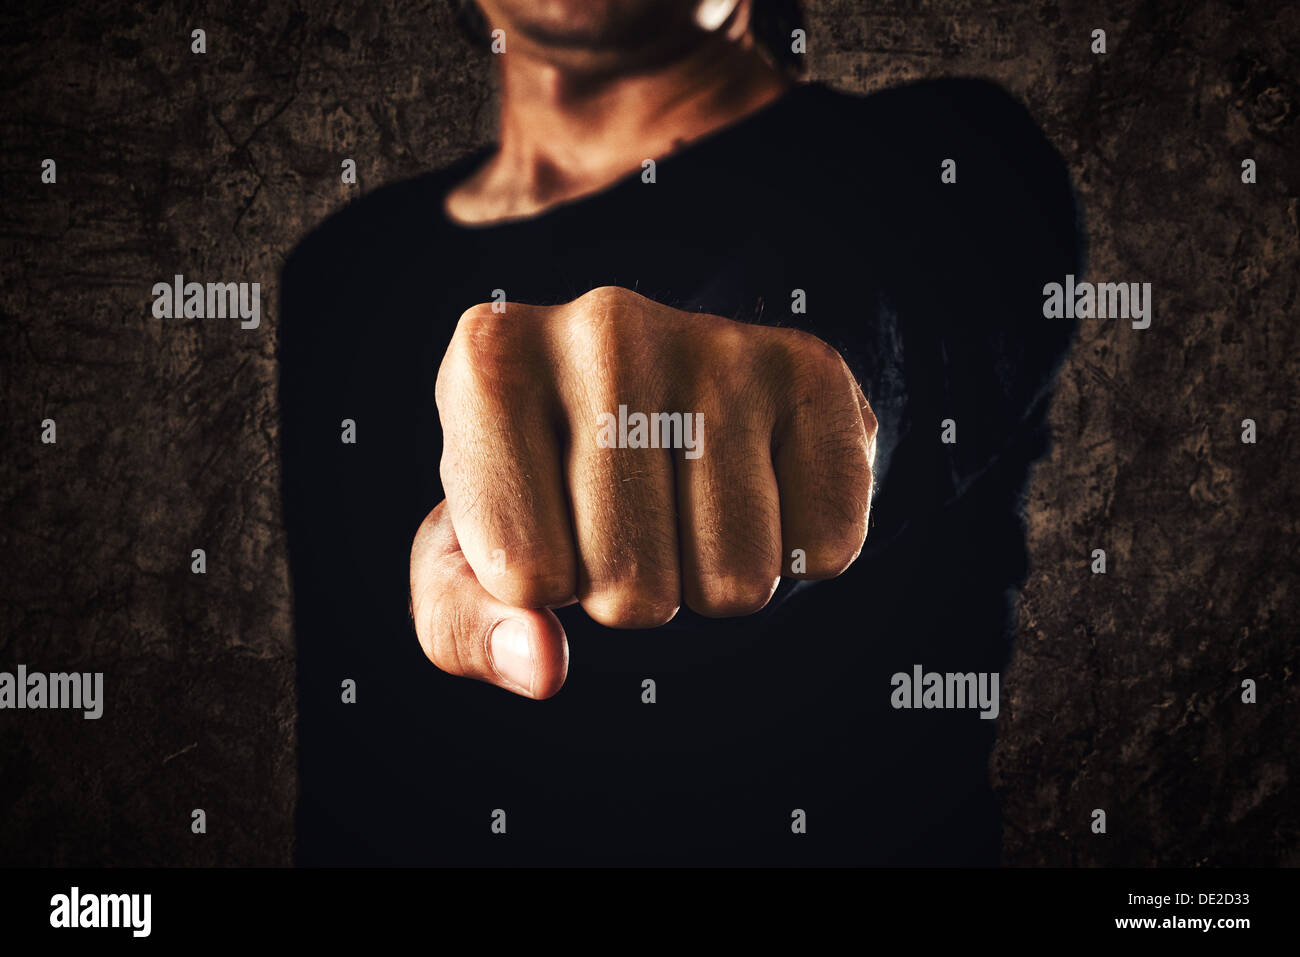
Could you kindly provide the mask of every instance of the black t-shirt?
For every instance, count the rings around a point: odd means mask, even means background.
[[[997,863],[1001,821],[986,775],[995,724],[972,709],[894,708],[894,673],[1001,673],[1012,645],[1015,595],[1027,572],[1022,511],[1030,464],[1047,449],[1046,413],[1054,376],[1074,332],[1072,321],[1043,318],[1043,285],[1081,271],[1080,230],[1066,168],[1021,106],[985,81],[943,80],[854,97],[810,84],[658,161],[652,184],[637,170],[609,188],[527,219],[480,227],[457,224],[443,214],[445,193],[490,154],[485,149],[444,170],[377,190],[331,217],[292,252],[283,271],[281,331],[284,485],[299,653],[300,773],[298,856],[301,863],[530,864]],[[707,621],[684,608],[668,627],[640,632],[603,629],[575,606],[559,611],[570,640],[569,680],[556,697],[541,703],[438,671],[422,654],[408,616],[408,552],[418,523],[443,496],[437,471],[442,441],[432,393],[439,362],[463,310],[503,290],[509,302],[563,303],[601,285],[620,285],[677,308],[805,329],[840,349],[855,370],[880,423],[876,494],[866,549],[846,574],[825,583],[783,581],[767,610],[745,618]],[[643,702],[643,680],[655,680],[655,703]],[[342,442],[343,419],[353,420],[355,443]],[[356,682],[356,703],[342,701],[346,679]],[[947,159],[955,161],[956,183],[941,181]],[[506,834],[493,831],[494,811],[505,811]],[[948,419],[957,442],[942,441]]]

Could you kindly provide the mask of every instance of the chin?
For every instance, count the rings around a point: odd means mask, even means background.
[[[666,35],[697,26],[697,8],[702,7],[701,0],[497,0],[491,6],[498,8],[508,34],[512,27],[535,44],[568,49],[580,49],[594,52],[624,50],[654,43]]]

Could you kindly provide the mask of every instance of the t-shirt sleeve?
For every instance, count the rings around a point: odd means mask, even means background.
[[[912,424],[924,442],[932,435],[949,472],[949,497],[958,497],[1000,469],[1009,483],[1022,485],[1028,464],[1046,452],[1049,440],[1047,416],[1057,374],[1075,333],[1073,320],[1043,317],[1043,286],[1083,269],[1084,246],[1076,199],[1064,161],[1022,105],[991,82],[963,80],[925,84],[925,114],[934,117],[907,148],[922,200],[909,224],[915,283],[900,296],[909,299],[905,331]]]
[[[344,267],[345,257],[332,229],[319,229],[300,243],[288,256],[280,278],[278,346],[282,500],[289,549],[290,575],[297,601],[297,623],[299,634],[327,625],[345,610],[342,606],[324,608],[349,591],[348,564],[339,560],[340,473],[346,448],[341,441],[342,420],[348,417],[339,393],[346,374],[343,332],[352,271]]]
[[[411,218],[400,215],[415,187],[400,184],[356,202],[312,233],[291,253],[282,272],[279,352],[283,497],[292,576],[297,593],[323,597],[328,605],[345,596],[367,595],[384,608],[405,615],[409,544],[422,517],[442,498],[436,469],[441,437],[425,371],[434,360],[435,337],[416,296],[428,247],[418,244]],[[341,619],[348,613],[340,604],[330,611]]]

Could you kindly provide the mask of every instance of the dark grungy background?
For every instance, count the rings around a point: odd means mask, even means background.
[[[46,3],[0,15],[3,70],[2,173],[3,574],[0,669],[104,670],[108,709],[97,723],[68,712],[0,713],[0,864],[283,864],[291,862],[295,789],[294,650],[278,492],[275,338],[277,273],[287,251],[311,225],[367,190],[445,163],[492,136],[493,100],[488,65],[461,37],[444,2]],[[811,76],[857,92],[924,75],[987,75],[1027,102],[1074,170],[1091,229],[1093,277],[1154,283],[1155,321],[1145,332],[1111,321],[1086,321],[1053,410],[1058,444],[1038,473],[1030,502],[1034,575],[1023,597],[1022,638],[1005,686],[1000,740],[991,771],[1005,803],[1007,863],[1107,865],[1300,863],[1292,758],[1297,749],[1292,642],[1297,602],[1297,338],[1300,7],[1266,2],[819,0],[807,3]],[[174,275],[262,282],[263,328],[243,333],[235,321],[155,321],[150,287]],[[356,159],[360,186],[340,184],[342,158]],[[1092,548],[1107,549],[1109,574],[1089,573]],[[208,575],[190,574],[191,549],[207,549]],[[40,420],[57,420],[57,446],[39,443]],[[40,162],[56,158],[58,185],[40,185]],[[191,809],[206,809],[209,834],[190,834]],[[1091,809],[1107,810],[1109,834],[1089,832]],[[1243,158],[1258,161],[1258,185],[1240,183]],[[1240,682],[1258,681],[1259,704],[1240,703]],[[1088,51],[1093,28],[1107,30],[1107,55]],[[1258,445],[1240,443],[1244,417],[1258,422]],[[193,28],[207,30],[207,55],[189,52]]]

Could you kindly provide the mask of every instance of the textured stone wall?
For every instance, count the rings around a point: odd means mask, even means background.
[[[491,137],[494,103],[485,65],[460,37],[443,2],[316,5],[264,0],[216,5],[147,3],[37,4],[0,14],[3,57],[0,393],[3,397],[0,668],[104,670],[110,710],[99,722],[53,711],[34,721],[0,713],[0,864],[287,864],[292,856],[295,775],[294,653],[278,485],[274,344],[276,276],[285,254],[308,227],[361,192],[445,163]],[[1297,602],[1296,290],[1300,277],[1298,95],[1300,8],[1270,2],[814,2],[807,3],[811,76],[860,92],[923,75],[983,75],[999,80],[1027,103],[1074,169],[1090,229],[1092,277],[1154,283],[1155,316],[1150,330],[1087,320],[1053,408],[1058,444],[1037,475],[1030,504],[1034,573],[1022,601],[1022,642],[1005,684],[1001,735],[992,770],[1006,808],[1006,861],[1015,864],[1300,863],[1290,756],[1297,752],[1292,640]],[[202,281],[261,281],[263,328],[244,332],[234,319],[168,323],[151,318],[151,284],[179,272]],[[340,185],[340,161],[355,158],[360,187]],[[206,809],[210,834],[190,835],[191,809]],[[1108,835],[1088,832],[1092,808],[1107,810]],[[1108,574],[1089,573],[1091,549],[1107,550]],[[1257,680],[1259,704],[1241,704],[1240,681]],[[1240,443],[1241,419],[1258,422],[1258,444]],[[192,549],[206,549],[207,575],[190,574]],[[1108,53],[1089,52],[1092,29],[1106,29]],[[1257,160],[1258,184],[1241,184],[1243,158]],[[57,184],[39,182],[44,158],[57,160]],[[56,420],[57,445],[39,442],[44,418]],[[207,54],[191,53],[192,29],[206,30]]]

